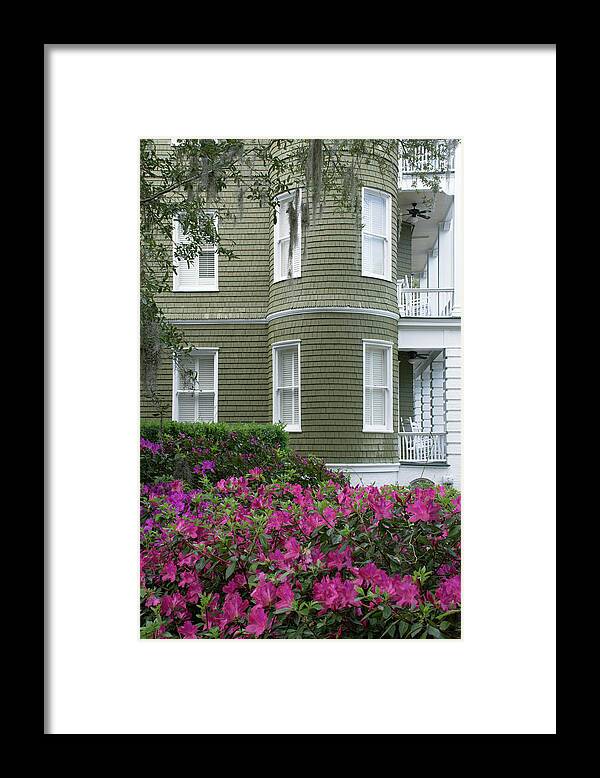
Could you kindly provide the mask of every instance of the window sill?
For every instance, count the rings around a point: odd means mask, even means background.
[[[206,286],[202,287],[181,289],[173,289],[173,293],[187,293],[192,292],[190,293],[209,292],[218,292],[219,290],[218,286]]]
[[[371,427],[363,426],[362,433],[382,433],[393,434],[395,430],[381,427]]]
[[[272,283],[274,284],[299,278],[301,277],[301,274],[300,274],[289,277],[275,278],[274,278]]]
[[[378,275],[370,273],[364,272],[364,270],[361,274],[363,278],[364,277],[373,278],[378,280],[382,280],[390,282],[392,282],[392,280],[391,276],[382,275]]]
[[[286,432],[291,433],[301,433],[302,431],[300,427],[290,427],[288,426],[284,428]]]

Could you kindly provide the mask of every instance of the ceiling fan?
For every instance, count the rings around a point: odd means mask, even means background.
[[[426,215],[428,211],[432,210],[428,208],[426,209],[421,209],[417,208],[417,202],[411,204],[414,206],[410,209],[407,209],[407,213],[402,215],[410,216],[415,219],[420,218],[427,219],[432,218],[428,215]]]
[[[411,351],[407,352],[403,352],[406,357],[408,362],[414,365],[421,360],[426,359],[430,356],[427,354],[421,354],[415,351]]]

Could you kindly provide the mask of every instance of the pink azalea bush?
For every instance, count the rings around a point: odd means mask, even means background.
[[[249,468],[245,474],[214,479],[214,461],[201,449],[192,467],[194,485],[179,479],[143,483],[141,491],[141,636],[145,638],[243,638],[456,638],[460,636],[460,494],[449,488],[353,487],[333,474],[315,485],[274,479],[259,466]],[[157,455],[143,446],[144,455]]]

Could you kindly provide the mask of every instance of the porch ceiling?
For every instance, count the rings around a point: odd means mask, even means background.
[[[414,220],[409,217],[403,217],[403,221],[413,224],[412,243],[412,272],[421,272],[425,267],[427,260],[427,253],[434,246],[438,233],[437,223],[444,221],[454,197],[441,191],[437,192],[432,192],[428,190],[400,190],[398,194],[399,207],[402,214],[412,206],[413,201],[417,203],[417,207],[422,209],[431,208],[430,220],[418,218]]]

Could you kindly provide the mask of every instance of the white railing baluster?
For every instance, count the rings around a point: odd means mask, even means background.
[[[453,308],[454,290],[450,289],[414,288],[408,289],[398,286],[398,300],[400,315],[404,317],[421,318],[444,317],[451,317]]]
[[[442,462],[446,461],[446,432],[438,432],[434,433],[430,432],[403,432],[399,434],[399,452],[401,461],[406,462],[426,463],[431,462]]]

